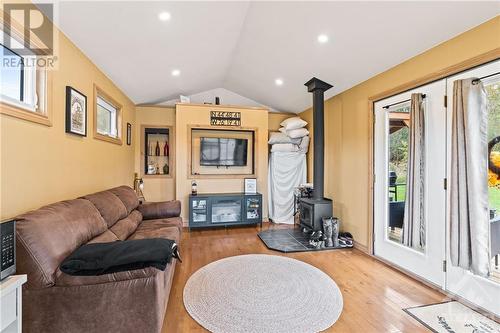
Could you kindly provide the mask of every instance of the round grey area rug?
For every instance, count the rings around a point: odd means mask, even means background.
[[[209,264],[200,269],[189,278],[184,289],[183,299],[186,310],[200,325],[215,333],[224,332],[232,333],[241,332],[301,332],[318,332],[326,329],[336,322],[342,310],[343,302],[341,292],[333,280],[322,271],[301,261],[285,257],[269,255],[243,255],[223,259]]]

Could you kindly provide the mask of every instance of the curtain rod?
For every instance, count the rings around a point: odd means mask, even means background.
[[[480,82],[481,80],[491,77],[498,75],[500,75],[500,72],[498,72],[488,75],[472,80],[472,84],[476,84]]]
[[[411,99],[406,99],[408,100],[405,100],[395,103],[390,104],[383,107],[385,109],[387,109],[391,107],[392,106],[400,104],[411,101]],[[422,98],[426,98],[426,94],[421,94],[422,96]]]

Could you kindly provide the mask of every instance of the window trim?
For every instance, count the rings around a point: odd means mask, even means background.
[[[123,125],[122,118],[122,105],[95,84],[94,83],[93,106],[93,138],[100,140],[105,141],[119,145],[123,145],[122,136],[123,131],[122,129]],[[99,97],[116,108],[117,115],[116,116],[116,124],[117,136],[116,138],[111,136],[99,133],[97,129],[97,101],[98,97]]]
[[[10,100],[5,98],[0,98],[0,114],[6,115],[46,126],[52,126],[52,73],[45,68],[37,68],[33,76],[34,81],[31,83],[35,85],[34,95],[38,100],[38,106],[35,110],[25,103],[14,100]],[[22,27],[12,20],[11,23],[11,37],[22,41],[24,33]],[[4,19],[4,15],[1,15],[0,22],[3,27]],[[37,45],[38,41],[34,40],[30,40],[30,43]],[[1,11],[0,9],[0,14],[5,14]],[[25,85],[26,81],[22,84]]]

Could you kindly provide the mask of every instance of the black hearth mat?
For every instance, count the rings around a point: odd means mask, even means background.
[[[262,231],[258,233],[259,238],[262,240],[268,249],[274,250],[287,253],[292,252],[320,251],[347,248],[352,248],[352,245],[347,245],[336,247],[327,247],[319,249],[309,244],[309,235],[302,232],[301,229],[296,227],[292,229],[278,229]]]

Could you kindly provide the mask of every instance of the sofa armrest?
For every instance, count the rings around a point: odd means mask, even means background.
[[[147,202],[142,204],[138,206],[138,210],[140,211],[143,216],[143,220],[159,219],[164,218],[175,217],[179,217],[181,212],[181,203],[177,199],[173,201],[157,202]]]

